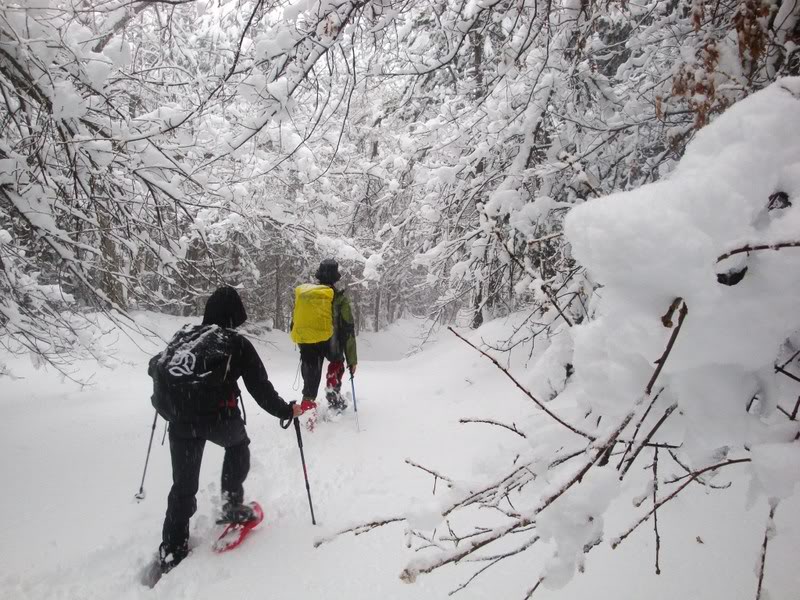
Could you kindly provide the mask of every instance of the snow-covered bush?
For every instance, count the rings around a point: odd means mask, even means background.
[[[601,197],[571,210],[564,229],[575,257],[599,285],[589,304],[589,318],[572,328],[563,322],[556,331],[558,338],[537,362],[552,371],[547,387],[559,392],[551,402],[525,392],[535,405],[531,418],[509,424],[493,422],[517,435],[502,448],[514,458],[511,469],[500,471],[490,483],[477,488],[429,470],[453,487],[420,514],[405,515],[410,537],[429,550],[408,564],[401,577],[409,582],[444,565],[472,561],[482,565],[475,574],[547,541],[551,555],[542,571],[531,576],[529,596],[540,586],[559,588],[584,566],[588,552],[602,543],[615,547],[692,484],[701,484],[714,493],[765,496],[769,505],[760,563],[755,565],[760,595],[767,544],[775,532],[773,518],[782,500],[797,494],[800,477],[800,427],[797,421],[800,389],[800,247],[800,78],[787,78],[736,104],[696,136],[676,171],[666,179],[628,192]],[[607,531],[605,516],[612,503],[628,500],[628,528]],[[388,519],[362,525],[356,532],[393,521]],[[749,484],[729,487],[730,477]]]

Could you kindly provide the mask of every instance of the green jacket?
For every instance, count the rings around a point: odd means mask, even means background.
[[[357,354],[354,319],[351,305],[349,300],[344,291],[334,289],[333,311],[334,325],[334,339],[332,340],[336,354],[344,353],[348,366],[356,365],[358,361]]]

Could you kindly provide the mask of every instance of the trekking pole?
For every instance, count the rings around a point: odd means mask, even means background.
[[[357,428],[357,431],[360,432],[360,428],[358,416],[356,396],[354,384],[354,375],[351,373],[350,379],[351,383],[351,387],[353,400],[354,410]]]
[[[304,475],[310,510],[312,518],[312,524],[316,526],[316,524],[311,496],[306,464],[304,456],[303,446],[299,420],[294,418],[294,424],[300,452]]]
[[[285,426],[282,420],[280,424],[282,428],[287,429],[293,420],[294,422],[296,435],[301,458],[305,482],[309,504],[312,520],[312,524],[316,525],[315,517],[313,507],[310,491],[310,488],[306,464],[304,456],[304,452],[299,420],[296,418],[290,418],[288,422],[287,421]]]
[[[155,413],[150,436],[144,469],[139,491],[135,495],[135,499],[138,501],[144,500],[146,495],[144,488],[144,484],[153,440],[158,416],[157,410]]]

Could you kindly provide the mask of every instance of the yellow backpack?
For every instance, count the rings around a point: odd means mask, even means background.
[[[329,340],[333,335],[333,308],[334,290],[330,286],[311,284],[303,284],[295,288],[295,300],[293,316],[293,324],[291,332],[291,339],[298,344],[310,344]]]

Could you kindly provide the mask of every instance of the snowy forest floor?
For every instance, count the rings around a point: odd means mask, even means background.
[[[294,431],[284,431],[245,394],[253,462],[245,494],[263,504],[267,516],[260,530],[235,552],[218,556],[211,553],[222,449],[206,445],[196,517],[192,520],[193,554],[151,591],[138,584],[138,576],[158,545],[171,474],[168,448],[160,446],[164,423],[159,421],[142,503],[135,503],[152,421],[146,360],[164,344],[140,340],[142,350],[123,337],[117,345],[117,367],[111,371],[86,362],[79,367],[83,378],[94,372],[93,385],[82,388],[49,372],[35,370],[26,359],[7,360],[19,379],[0,381],[0,482],[0,599],[233,599],[442,599],[477,568],[474,563],[447,568],[407,585],[397,577],[414,552],[405,546],[404,525],[394,524],[357,537],[349,533],[315,550],[313,541],[339,529],[374,518],[404,515],[430,503],[433,477],[404,463],[407,458],[461,481],[487,482],[497,465],[510,463],[515,456],[503,448],[513,435],[498,428],[457,422],[464,417],[496,419],[509,422],[536,409],[493,365],[445,331],[421,352],[405,357],[416,342],[418,324],[407,320],[380,334],[365,333],[358,339],[361,362],[356,380],[361,432],[357,433],[352,408],[337,422],[324,422],[303,437],[318,525],[312,527]],[[580,600],[608,598],[662,600],[684,598],[755,600],[757,566],[768,508],[762,499],[747,509],[747,481],[735,480],[731,489],[709,493],[698,485],[660,511],[662,575],[655,575],[653,527],[643,527],[615,551],[605,542],[588,556],[586,569],[561,590],[539,589],[534,598]],[[501,563],[454,597],[520,599],[536,581],[553,547],[543,544],[526,554]],[[778,534],[769,546],[766,577],[771,599],[796,598],[800,577],[795,564],[799,538],[797,496],[777,514]],[[295,379],[299,355],[283,332],[266,332],[256,344],[274,384],[285,400],[300,399]],[[622,530],[642,510],[618,502],[605,518],[610,535]],[[138,318],[167,338],[187,320],[141,313]],[[508,323],[496,321],[469,335],[474,342],[502,338]],[[436,494],[447,493],[441,480]]]

